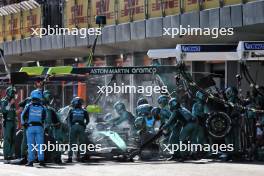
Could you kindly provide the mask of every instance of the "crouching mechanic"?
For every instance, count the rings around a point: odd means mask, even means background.
[[[149,140],[155,133],[155,131],[154,126],[156,121],[155,117],[151,115],[152,106],[148,104],[143,104],[137,107],[138,116],[135,120],[135,126],[138,131],[137,132],[140,136],[141,145],[145,143],[145,141]]]
[[[77,145],[77,141],[79,144],[85,144],[85,129],[87,125],[89,122],[89,116],[87,111],[82,108],[83,100],[79,97],[74,97],[71,103],[73,109],[70,110],[67,118],[68,120],[68,124],[70,131],[70,140],[69,138],[70,145],[70,149],[68,155],[68,161],[66,162],[71,163],[72,161],[73,150],[72,152],[73,145]]]
[[[159,109],[157,108],[154,109],[155,113],[153,112],[152,114],[152,106],[148,104],[143,104],[137,107],[138,116],[135,120],[135,126],[138,131],[137,132],[139,136],[140,140],[140,146],[146,145],[146,143],[150,143],[143,149],[145,150],[141,150],[140,157],[141,160],[147,160],[158,156],[159,150],[159,145],[156,144],[155,140],[151,142],[152,138],[156,135],[155,123],[160,119],[157,118],[159,118],[157,114],[159,113]]]
[[[185,108],[181,106],[181,105],[176,98],[172,98],[169,102],[169,106],[172,113],[170,118],[164,126],[163,129],[165,129],[165,134],[167,130],[171,125],[175,124],[175,126],[170,136],[169,143],[172,145],[181,143],[186,144],[189,142],[192,144],[197,144],[197,129],[196,118],[192,116],[191,112],[190,112]],[[191,151],[175,151],[177,152],[173,152],[173,157],[169,159],[172,160],[177,160],[180,154],[181,159],[178,161],[183,161],[189,155]],[[179,129],[176,128],[178,128],[177,123],[180,123],[182,126],[179,136],[178,138]]]
[[[37,150],[38,155],[38,159],[40,166],[45,166],[44,157],[44,152],[42,147],[44,144],[44,128],[43,128],[45,117],[46,119],[46,110],[44,106],[42,105],[41,101],[43,97],[42,92],[39,90],[35,90],[31,92],[31,102],[28,104],[26,106],[22,113],[21,117],[22,121],[22,125],[26,127],[27,128],[26,132],[28,149],[28,162],[25,166],[33,166],[33,162],[35,161],[35,150]]]
[[[198,128],[197,131],[198,139],[198,143],[203,144],[207,143],[208,141],[206,130],[206,125],[207,115],[209,112],[209,110],[206,104],[207,98],[203,92],[197,91],[196,94],[196,101],[193,105],[192,110],[192,115],[197,118],[199,126],[198,124]]]
[[[14,87],[8,87],[6,90],[6,95],[1,101],[1,112],[3,115],[3,123],[4,143],[3,150],[4,156],[4,160],[10,160],[12,159],[15,152],[15,145],[16,125],[16,116],[15,97],[16,91]]]

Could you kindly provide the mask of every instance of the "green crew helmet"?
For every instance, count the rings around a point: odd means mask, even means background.
[[[16,88],[12,86],[11,86],[7,88],[6,91],[6,96],[9,98],[15,98],[16,96],[16,92],[17,94],[16,89]]]
[[[196,94],[196,99],[201,101],[205,101],[206,99],[206,95],[200,91],[197,91]]]
[[[170,99],[169,96],[163,95],[162,95],[158,97],[158,104],[162,106],[167,106]]]
[[[126,109],[125,104],[119,101],[114,104],[114,108],[118,114],[120,114],[125,111],[126,111]]]
[[[78,108],[82,107],[83,103],[84,102],[82,98],[78,97],[74,97],[71,102],[72,107],[77,108]]]
[[[43,97],[45,102],[50,103],[52,101],[53,97],[53,96],[51,92],[52,91],[46,90],[43,92]]]
[[[147,99],[142,97],[143,98],[138,99],[137,104],[137,106],[139,106],[143,104],[148,104],[148,100]]]
[[[237,89],[234,87],[228,87],[225,92],[226,97],[227,99],[231,99],[237,97],[238,93]]]
[[[172,98],[169,102],[169,107],[171,111],[179,108],[180,107],[180,103],[178,102],[177,98]]]

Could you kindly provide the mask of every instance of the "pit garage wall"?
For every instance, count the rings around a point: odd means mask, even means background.
[[[239,63],[236,61],[226,61],[225,66],[226,69],[225,70],[226,75],[225,76],[225,82],[226,87],[237,87],[237,82],[236,75],[239,74]]]
[[[233,87],[237,87],[237,82],[236,75],[239,74],[240,74],[240,65],[238,61],[226,61],[225,64],[225,88],[232,86]],[[252,77],[255,81],[257,85],[262,86],[264,86],[264,81],[263,77],[264,73],[264,61],[249,61],[251,62],[246,62],[247,64],[247,66]],[[209,70],[208,69],[208,65],[203,62],[193,62],[192,64],[193,72],[202,72],[211,71]],[[246,95],[247,91],[250,91],[250,86],[243,76],[244,75],[240,75],[242,76],[241,87],[243,96],[244,95]],[[200,79],[201,77],[201,75],[197,75],[193,74],[194,78],[196,81]]]
[[[192,74],[195,81],[199,81],[202,77],[206,76],[206,73],[216,73],[218,70],[218,72],[222,70],[223,72],[223,77],[219,83],[219,79],[217,83],[219,89],[221,84],[221,88],[224,89],[230,86],[234,87],[238,86],[237,85],[236,75],[239,74],[239,65],[237,61],[227,61],[219,64],[208,63],[201,61],[194,61],[196,62],[192,62],[192,70],[193,74]],[[196,74],[198,73],[205,73],[203,74]]]
[[[264,86],[264,78],[263,80],[264,72],[264,61],[247,61],[246,64],[250,73],[250,74],[255,81],[257,85],[262,86]],[[240,66],[239,62],[235,61],[229,61],[227,62],[226,63],[226,87],[233,86],[233,87],[237,87],[237,82],[236,75],[239,74],[240,74]],[[241,74],[242,78],[241,84],[242,94],[245,96],[248,90],[249,92],[250,90],[250,86],[249,84],[243,76]]]

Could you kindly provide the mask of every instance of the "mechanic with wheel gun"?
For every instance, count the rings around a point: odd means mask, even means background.
[[[3,123],[4,143],[3,149],[4,155],[4,160],[9,160],[13,159],[15,151],[15,141],[16,129],[17,125],[16,123],[17,119],[15,102],[16,96],[16,88],[11,86],[6,89],[6,96],[2,99],[1,100],[1,112],[3,115]]]
[[[82,107],[83,103],[83,101],[80,97],[76,97],[72,99],[71,104],[73,108],[69,111],[67,119],[68,119],[68,124],[70,131],[69,144],[70,142],[70,150],[68,154],[68,163],[72,163],[72,159],[73,153],[72,149],[73,145],[79,143],[79,145],[85,143],[85,129],[89,122],[89,116],[87,111]],[[84,158],[81,158],[81,161],[84,161]]]

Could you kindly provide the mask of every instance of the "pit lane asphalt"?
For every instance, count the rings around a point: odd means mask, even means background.
[[[183,163],[168,161],[157,161],[145,162],[137,161],[132,163],[130,162],[117,162],[98,160],[85,163],[77,163],[57,165],[55,164],[48,164],[46,168],[40,167],[39,168],[37,163],[32,167],[18,166],[16,165],[4,164],[1,155],[0,158],[0,176],[74,176],[141,176],[263,176],[264,172],[264,163],[227,163],[213,162],[209,160],[190,161]]]

